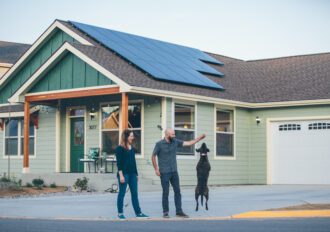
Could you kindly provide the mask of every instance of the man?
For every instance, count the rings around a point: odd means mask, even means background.
[[[161,183],[163,191],[162,197],[163,215],[164,218],[169,218],[169,204],[168,200],[169,192],[169,183],[171,183],[174,191],[176,212],[176,216],[181,217],[187,218],[188,216],[183,212],[182,208],[180,188],[179,180],[179,176],[177,171],[177,167],[176,154],[178,148],[185,146],[191,146],[195,144],[201,140],[205,138],[205,134],[193,140],[189,141],[183,141],[175,138],[175,131],[171,128],[165,129],[165,138],[156,143],[152,156],[152,162],[157,176],[160,176]],[[158,158],[158,166],[156,160],[156,155]]]

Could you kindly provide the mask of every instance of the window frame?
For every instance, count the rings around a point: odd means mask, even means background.
[[[18,120],[18,129],[17,127],[18,132],[17,136],[12,136],[12,139],[13,138],[17,138],[17,147],[18,145],[17,152],[19,154],[10,156],[10,159],[22,159],[24,158],[24,154],[21,155],[22,151],[21,146],[21,141],[22,137],[24,140],[24,131],[22,135],[22,127],[24,127],[24,117],[15,117],[10,119],[16,119]],[[34,136],[29,136],[29,138],[34,138],[34,154],[29,154],[29,158],[34,159],[37,157],[37,149],[36,151],[37,143],[37,130],[35,126],[33,126],[34,128]],[[3,134],[3,159],[8,159],[9,155],[6,155],[6,139],[11,137],[7,137],[6,134],[6,123],[4,123]],[[9,121],[9,118],[7,118],[8,119]]]
[[[102,127],[102,106],[113,105],[119,105],[119,126],[118,130],[119,134],[119,139],[118,143],[119,145],[120,137],[120,133],[121,129],[120,126],[122,122],[121,111],[122,107],[121,105],[121,101],[111,101],[107,102],[100,102],[99,105],[99,116],[100,114],[99,121],[99,146],[102,152],[103,148],[102,143],[102,132],[105,131],[117,131],[117,129],[107,129],[103,130]],[[127,105],[139,103],[141,104],[141,127],[139,128],[135,128],[131,129],[132,131],[136,130],[140,130],[141,132],[141,153],[136,153],[135,156],[138,159],[143,159],[145,154],[144,153],[144,100],[143,99],[139,99],[135,100],[129,100]]]
[[[198,112],[197,102],[193,101],[175,100],[174,98],[172,101],[172,126],[171,126],[174,130],[174,131],[178,130],[183,131],[194,131],[194,138],[192,139],[196,139],[197,138],[198,128],[197,122],[198,122],[197,118]],[[175,125],[175,105],[177,104],[182,105],[193,106],[194,108],[194,129],[192,130],[193,129],[176,128]],[[195,143],[193,150],[193,155],[181,155],[177,154],[177,159],[183,159],[181,160],[190,159],[197,159],[196,145]]]
[[[214,108],[214,159],[217,160],[226,160],[230,161],[231,160],[236,160],[236,127],[237,129],[236,122],[236,108],[232,107],[227,107],[219,106],[215,105]],[[227,134],[232,134],[233,136],[233,155],[231,156],[217,156],[217,135],[218,133]],[[217,129],[217,112],[220,111],[226,112],[231,111],[232,113],[232,120],[233,120],[232,124],[233,128],[233,132],[218,132]]]

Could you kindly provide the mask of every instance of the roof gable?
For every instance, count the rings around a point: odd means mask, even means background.
[[[50,56],[66,41],[73,42],[83,42],[92,45],[83,38],[81,38],[70,30],[57,21],[55,21],[37,40],[28,50],[0,80],[0,104],[7,102],[7,99],[11,97],[17,90],[21,86],[32,76],[41,65],[45,63]]]
[[[49,91],[71,89],[99,86],[110,85],[116,84],[111,80],[82,60],[78,57],[69,52],[65,55],[55,64],[53,64],[54,67],[44,74],[37,79],[36,78],[35,84],[30,85],[29,88],[30,90],[26,93],[44,92]]]

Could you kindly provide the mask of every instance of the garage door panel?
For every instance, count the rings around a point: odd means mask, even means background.
[[[276,122],[271,123],[271,134],[270,138],[271,146],[270,156],[271,180],[272,184],[330,184],[330,126],[328,130],[327,126],[330,120],[311,120],[309,121],[298,121]]]

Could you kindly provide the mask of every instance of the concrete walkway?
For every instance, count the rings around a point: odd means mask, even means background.
[[[199,211],[195,212],[194,188],[182,188],[183,209],[191,218],[198,219],[230,218],[233,215],[251,211],[285,207],[310,203],[330,203],[330,186],[280,185],[272,186],[240,186],[210,187],[209,212],[201,206]],[[54,196],[22,198],[12,199],[4,198],[0,199],[0,218],[32,218],[51,219],[112,220],[116,218],[116,200],[117,194],[105,193],[94,193],[92,194],[87,194],[67,196],[63,195]],[[149,215],[156,220],[162,217],[161,198],[161,191],[151,191],[139,193],[140,204],[143,212]],[[129,205],[124,209],[126,217],[130,218],[134,218],[134,214],[128,193],[124,202]],[[174,218],[175,212],[173,198],[173,193],[171,190],[170,197],[170,216]]]

